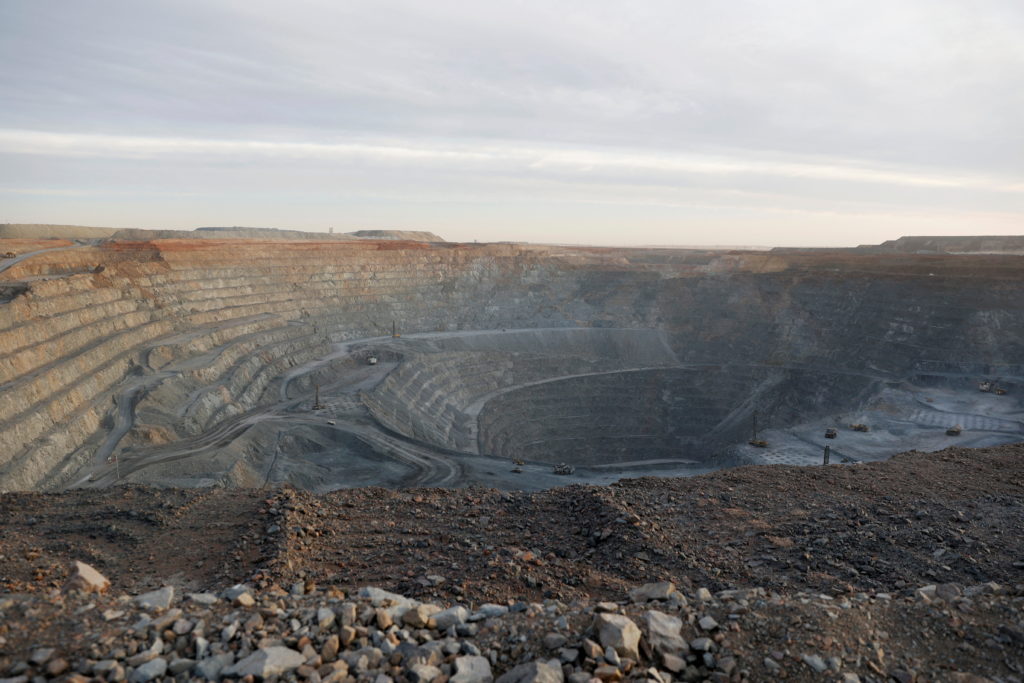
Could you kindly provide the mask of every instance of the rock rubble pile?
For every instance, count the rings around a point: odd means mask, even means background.
[[[677,681],[738,681],[774,679],[844,681],[1020,681],[1024,675],[1024,587],[932,585],[899,594],[859,594],[851,598],[805,593],[784,595],[761,588],[683,592],[670,582],[643,584],[617,602],[523,602],[442,605],[423,602],[370,586],[350,592],[300,581],[285,589],[274,585],[262,590],[242,583],[220,591],[179,594],[172,585],[137,596],[104,594],[106,579],[80,562],[73,576],[90,576],[47,594],[0,596],[0,682],[39,683],[50,679],[142,683],[159,680],[298,680],[316,683],[591,683],[639,680],[661,683]],[[894,622],[913,623],[929,641],[906,641],[886,631]],[[944,641],[949,636],[960,640],[955,646]]]

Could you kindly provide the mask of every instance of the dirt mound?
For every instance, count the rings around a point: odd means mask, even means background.
[[[352,490],[319,496],[293,490],[162,490],[131,487],[53,494],[19,493],[0,496],[1,591],[27,594],[0,597],[0,676],[69,668],[86,675],[109,665],[125,672],[161,657],[151,668],[187,670],[213,654],[228,664],[269,648],[312,670],[333,660],[315,654],[325,648],[357,670],[368,655],[374,672],[405,681],[416,661],[409,647],[429,641],[445,647],[438,671],[454,672],[456,654],[488,657],[495,674],[554,657],[566,675],[664,679],[670,666],[682,680],[929,680],[1020,680],[1024,658],[1024,542],[1024,443],[985,449],[903,454],[883,463],[826,467],[743,467],[686,479],[637,479],[606,487],[574,486],[531,494],[482,489]],[[472,626],[401,631],[365,603],[376,595],[357,589],[370,584],[440,606],[465,603]],[[592,625],[601,611],[619,614],[644,627],[638,661],[607,652],[588,641],[605,639]],[[228,601],[204,594],[154,620],[120,592],[138,593],[164,585],[187,591],[210,588]],[[112,580],[110,596],[58,596],[71,560],[86,560]],[[659,658],[651,651],[650,608],[683,629],[680,659]],[[238,636],[217,630],[206,636],[170,636],[169,649],[143,656],[150,622],[183,634],[201,624],[245,624]],[[246,581],[257,602],[237,602],[226,585]],[[332,614],[341,615],[342,653],[330,641]],[[377,667],[374,646],[393,653]],[[280,636],[268,639],[264,618]]]
[[[257,573],[279,583],[309,578],[341,585],[377,584],[410,596],[488,600],[617,596],[636,582],[671,580],[682,586],[706,586],[715,590],[741,585],[844,593],[867,590],[896,590],[932,583],[1024,583],[1024,443],[986,449],[949,449],[935,454],[907,453],[887,462],[829,467],[746,466],[691,478],[627,480],[608,487],[573,486],[536,493],[504,492],[491,489],[345,490],[321,496],[283,489],[280,518],[268,516],[263,500],[272,493],[255,490],[158,490],[133,487],[57,494],[10,493],[0,497],[1,576],[5,590],[33,590],[58,583],[69,560],[84,559],[111,576],[120,590],[142,590],[176,574],[193,589],[218,580],[241,581]]]

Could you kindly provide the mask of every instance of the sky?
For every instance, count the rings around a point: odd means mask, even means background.
[[[3,0],[0,4],[0,222],[190,229],[199,226],[255,226],[343,232],[360,229],[431,230],[450,240],[649,245],[851,246],[909,235],[1024,234],[1024,3],[1019,0],[587,0],[479,2],[464,1],[228,0]]]

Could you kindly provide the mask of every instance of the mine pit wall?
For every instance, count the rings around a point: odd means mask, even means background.
[[[60,487],[90,456],[116,409],[113,399],[141,374],[178,366],[139,403],[138,413],[155,422],[167,420],[176,437],[210,428],[225,417],[275,399],[276,381],[285,370],[327,352],[331,341],[388,334],[395,320],[400,332],[537,327],[635,327],[664,329],[678,359],[685,362],[795,364],[822,371],[835,367],[897,376],[934,363],[970,369],[1024,363],[1021,259],[1013,257],[855,258],[848,256],[554,248],[507,245],[429,245],[413,243],[162,240],[147,242],[123,242],[40,253],[0,273],[2,284],[28,288],[0,307],[0,488]],[[190,395],[196,406],[181,405]]]
[[[542,251],[505,246],[431,246],[401,243],[313,243],[168,240],[136,243],[122,242],[38,254],[0,274],[2,282],[27,284],[27,290],[0,308],[0,428],[4,446],[0,456],[0,487],[7,489],[59,487],[90,457],[117,408],[115,400],[141,373],[169,372],[138,404],[137,415],[182,437],[208,429],[225,418],[276,398],[276,381],[288,369],[329,352],[331,341],[388,334],[393,320],[402,332],[509,327],[645,324],[633,311],[642,305],[621,291],[612,304],[580,296],[579,276],[585,266],[607,267],[604,256],[583,254],[570,259],[552,258]],[[640,273],[647,281],[659,276]]]
[[[518,386],[568,376],[619,371],[625,368],[672,366],[678,364],[662,332],[650,329],[585,328],[494,331],[490,334],[419,340],[412,348],[422,349],[424,353],[412,354],[376,388],[364,395],[363,400],[376,420],[393,431],[440,448],[475,454],[492,452],[478,449],[477,413],[490,397]]]
[[[589,466],[648,460],[687,459],[702,465],[723,465],[727,446],[750,439],[751,415],[756,408],[762,424],[789,425],[816,414],[851,408],[878,382],[862,377],[764,367],[706,366],[686,369],[653,369],[575,377],[511,391],[489,401],[479,415],[479,451],[496,457]]]
[[[959,372],[984,374],[1022,364],[1024,355],[1024,257],[851,257],[840,254],[812,256],[795,254],[786,270],[762,274],[743,270],[722,277],[678,278],[666,281],[658,303],[662,325],[670,335],[680,361],[761,363],[824,370],[836,369],[902,377],[917,369],[946,368]]]

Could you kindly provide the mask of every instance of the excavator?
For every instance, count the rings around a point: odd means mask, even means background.
[[[947,428],[946,435],[951,436],[957,436],[961,435],[963,427],[958,424],[951,427]]]

